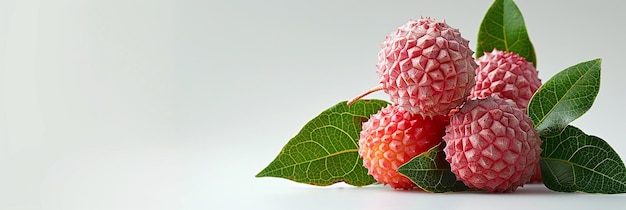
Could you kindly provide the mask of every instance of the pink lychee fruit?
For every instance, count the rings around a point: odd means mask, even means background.
[[[518,107],[524,110],[526,109],[532,96],[541,85],[541,81],[536,70],[531,62],[526,61],[526,59],[513,52],[506,52],[495,49],[491,52],[487,52],[482,56],[476,60],[478,67],[475,72],[475,78],[476,84],[469,95],[469,99],[484,98],[491,96],[497,96],[504,99],[509,99],[514,101]]]
[[[450,110],[462,104],[468,96],[470,90],[474,85],[474,76],[477,65],[472,57],[473,51],[468,47],[469,41],[463,38],[459,30],[451,27],[445,22],[439,22],[427,17],[416,20],[411,20],[397,29],[393,34],[389,35],[381,45],[381,49],[378,54],[377,72],[380,78],[380,86],[390,97],[391,101],[411,112],[427,117],[431,117],[448,114]]]
[[[494,192],[508,192],[513,191],[528,182],[533,174],[540,159],[541,143],[538,133],[534,128],[531,119],[511,101],[494,97],[467,101],[460,110],[450,118],[450,123],[446,128],[446,134],[443,138],[446,144],[444,151],[446,155],[446,159],[450,164],[452,172],[469,187]]]
[[[445,127],[448,123],[448,116],[439,116],[432,118],[424,118],[420,115],[413,114],[396,105],[390,105],[383,108],[371,116],[370,119],[362,124],[362,130],[360,134],[358,154],[363,158],[363,164],[368,170],[368,174],[372,175],[377,181],[386,185],[387,184],[396,189],[411,189],[417,186],[413,182],[401,174],[397,171],[398,167],[443,141],[442,138],[445,133]]]

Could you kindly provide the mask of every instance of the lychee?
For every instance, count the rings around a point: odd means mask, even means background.
[[[358,154],[363,158],[363,164],[368,170],[368,174],[372,175],[380,183],[387,184],[396,189],[411,189],[417,186],[414,183],[404,176],[397,172],[398,167],[443,141],[442,138],[445,133],[445,127],[448,123],[448,116],[440,116],[432,118],[424,118],[420,115],[412,114],[401,107],[393,104],[383,108],[371,116],[370,119],[362,124],[362,130],[360,134]]]
[[[469,187],[485,190],[491,192],[508,192],[512,191],[528,182],[533,174],[540,159],[541,143],[538,133],[534,128],[531,119],[511,101],[494,97],[467,101],[459,111],[450,117],[450,124],[446,128],[446,134],[443,138],[446,144],[444,151],[446,155],[446,159],[450,164],[452,172]]]
[[[483,98],[491,96],[497,96],[501,98],[514,100],[518,107],[525,110],[530,100],[533,95],[541,85],[541,81],[538,76],[538,73],[531,62],[526,61],[526,59],[513,52],[506,52],[495,49],[491,52],[487,52],[482,56],[476,60],[478,67],[475,73],[476,84],[470,94],[470,99]]]
[[[392,102],[415,114],[419,114],[426,117],[431,117],[448,114],[449,111],[464,102],[474,84],[474,76],[477,65],[472,57],[473,51],[468,47],[469,41],[463,38],[459,30],[451,27],[445,22],[439,22],[427,17],[416,20],[411,20],[397,29],[393,34],[389,35],[381,45],[381,49],[378,54],[377,72],[380,78],[380,88],[389,95]]]

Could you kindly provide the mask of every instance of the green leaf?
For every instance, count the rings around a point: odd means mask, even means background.
[[[479,30],[477,41],[476,57],[479,58],[486,52],[491,52],[494,48],[503,51],[516,53],[523,57],[530,62],[536,67],[536,57],[534,49],[527,32],[524,20],[522,15],[515,3],[511,0],[496,0],[491,6],[484,17]]]
[[[465,191],[469,189],[463,182],[457,180],[455,175],[451,172],[449,163],[445,159],[445,154],[443,151],[444,143],[442,143],[415,157],[411,160],[398,168],[398,172],[407,177],[419,187],[426,191],[440,193],[444,192]]]
[[[255,177],[276,177],[289,179],[298,182],[321,186],[330,185],[342,181],[359,187],[377,182],[367,173],[367,169],[363,167],[362,160],[358,154],[358,141],[362,123],[388,103],[381,100],[360,100],[348,107],[344,101],[324,111],[305,125],[298,134],[289,141],[274,160]]]
[[[577,128],[572,126],[568,126],[559,134],[543,138],[541,168],[542,178],[544,183],[549,189],[562,192],[574,192],[578,191],[590,193],[626,193],[626,168],[619,156],[610,146],[607,142],[595,136],[591,136],[587,135]]]
[[[529,103],[528,110],[528,114],[532,120],[540,135],[548,135],[551,133],[558,133],[574,120],[581,116],[590,109],[599,91],[600,83],[601,58],[589,61],[583,62],[573,66],[569,67],[555,75],[538,89]]]

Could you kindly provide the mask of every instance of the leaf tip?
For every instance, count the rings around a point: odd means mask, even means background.
[[[255,175],[255,178],[269,177],[272,176],[271,173],[268,172],[268,168],[266,167]]]

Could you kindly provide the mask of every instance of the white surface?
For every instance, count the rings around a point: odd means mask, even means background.
[[[514,209],[597,209],[614,208],[626,204],[626,195],[601,195],[553,193],[540,186],[530,186],[511,194],[460,193],[456,194],[431,194],[416,192],[399,192],[380,186],[357,188],[339,184],[329,187],[313,187],[273,178],[254,178],[278,153],[283,145],[310,119],[329,106],[358,94],[376,84],[375,64],[380,42],[397,27],[411,18],[426,16],[447,20],[450,25],[459,29],[474,48],[479,24],[491,1],[352,1],[332,1],[244,0],[240,1],[160,0],[0,0],[0,209],[359,209],[413,209],[445,206],[451,209],[501,208]],[[626,157],[623,87],[626,42],[623,38],[626,6],[620,1],[530,1],[518,1],[538,56],[538,68],[544,81],[563,68],[598,57],[603,58],[601,91],[591,111],[574,123],[583,130],[607,140],[622,157]],[[388,99],[381,93],[371,97]]]
[[[622,209],[625,203],[623,195],[570,194],[553,192],[540,185],[530,185],[510,194],[468,193],[458,193],[436,194],[414,191],[395,191],[388,187],[372,186],[363,188],[345,187],[313,188],[314,187],[294,186],[283,187],[261,194],[239,194],[250,202],[244,202],[239,199],[227,198],[228,203],[222,201],[217,209],[301,209],[305,210],[324,209],[358,209],[369,210],[392,209],[458,209],[462,210],[471,209],[508,209],[513,210],[544,209]],[[279,183],[271,183],[275,186]]]

